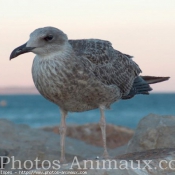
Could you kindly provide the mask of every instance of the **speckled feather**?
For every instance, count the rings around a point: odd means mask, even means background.
[[[118,86],[122,94],[123,95],[127,95],[129,92],[133,84],[134,80],[141,72],[141,71],[138,65],[131,59],[133,57],[126,54],[124,54],[114,49],[109,41],[100,40],[98,39],[89,39],[87,40],[69,40],[69,42],[73,48],[76,55],[79,55],[85,57],[92,63],[95,65],[94,68],[93,72],[97,78],[105,84],[109,85],[113,84]]]

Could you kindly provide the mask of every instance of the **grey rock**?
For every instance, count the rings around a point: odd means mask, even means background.
[[[5,164],[7,161],[6,155],[7,157],[9,153],[8,154],[7,150],[3,149],[0,148],[0,169],[3,168],[4,168]]]
[[[28,160],[34,161],[37,156],[40,161],[47,160],[51,161],[55,160],[59,160],[60,156],[60,142],[59,144],[60,139],[59,135],[55,134],[51,132],[47,132],[39,129],[31,128],[26,125],[20,125],[16,124],[4,119],[0,119],[0,138],[1,140],[0,145],[0,149],[6,150],[8,153],[8,157],[10,157],[10,162],[5,167],[6,170],[10,170],[12,166],[12,158],[14,155],[14,160],[21,160],[21,168],[25,161]],[[68,162],[71,162],[76,155],[79,160],[88,159],[94,159],[98,156],[100,157],[103,152],[103,148],[90,145],[76,139],[68,138],[67,136],[66,141],[66,157]],[[121,153],[125,151],[126,147],[127,146],[125,146],[118,149],[118,152],[116,149],[112,150],[108,150],[111,155],[123,154]],[[14,168],[18,168],[20,165],[18,161],[14,163]],[[30,165],[30,161],[26,166],[29,167]]]
[[[60,167],[55,174],[60,174],[60,172],[65,171],[69,172],[71,171],[76,172],[85,171],[87,175],[174,175],[175,173],[175,166],[174,162],[175,158],[175,149],[172,149],[169,148],[165,149],[155,149],[147,151],[141,152],[132,153],[119,156],[114,159],[113,158],[113,162],[107,161],[104,164],[104,160],[98,160],[100,161],[92,160],[88,160],[88,162],[83,161],[77,162],[76,160],[77,165],[70,163],[66,165]],[[40,169],[38,170],[34,170],[30,171],[27,175],[31,174],[34,175],[38,175],[42,173],[52,172],[50,171],[56,172],[55,169],[51,169],[43,170],[45,169]],[[125,164],[127,166],[121,166],[122,164],[124,165]],[[149,164],[148,160],[150,160]],[[69,174],[71,173],[66,173]]]
[[[128,153],[131,152],[141,151],[153,149],[162,148],[174,148],[175,146],[175,116],[161,116],[153,114],[150,114],[142,119],[139,123],[135,133],[132,139],[129,141],[127,151]]]

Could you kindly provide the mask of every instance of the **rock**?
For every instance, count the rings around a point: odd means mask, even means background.
[[[0,148],[8,152],[8,156],[10,161],[11,162],[5,165],[5,170],[10,170],[12,166],[12,158],[14,155],[14,160],[20,160],[22,165],[23,165],[26,160],[32,160],[35,166],[35,163],[34,161],[37,157],[40,161],[47,160],[51,161],[55,160],[59,160],[60,156],[60,142],[59,144],[60,139],[59,135],[51,132],[47,132],[39,129],[31,128],[26,125],[20,125],[16,124],[4,119],[0,119],[0,137],[1,141],[0,144]],[[90,145],[76,139],[66,138],[66,158],[68,162],[71,162],[76,155],[79,160],[88,159],[94,159],[98,156],[101,156],[103,152],[103,148]],[[122,154],[122,152],[127,148],[125,147],[119,149],[119,152],[115,149],[109,150],[109,154],[112,155]],[[19,161],[15,161],[14,166],[17,169],[20,165]],[[26,167],[30,166],[30,162],[27,162]]]
[[[175,146],[175,116],[161,116],[153,114],[150,114],[142,119],[139,123],[137,128],[133,137],[128,144],[127,152],[135,152],[153,149],[162,148],[174,148]]]
[[[37,175],[42,174],[50,172],[54,172],[51,174],[62,174],[66,172],[68,172],[65,174],[76,174],[77,171],[81,174],[94,175],[174,175],[175,173],[175,162],[174,164],[175,156],[175,149],[171,149],[169,148],[167,149],[156,149],[143,152],[133,153],[127,154],[120,156],[119,156],[112,160],[87,160],[79,161],[79,160],[75,158],[73,162],[66,165],[64,165],[60,166],[57,170],[51,168],[46,170],[42,169],[37,170],[33,170],[24,175],[30,175],[28,174]],[[44,168],[48,168],[50,167],[46,167]],[[17,175],[17,173],[13,174]]]
[[[35,175],[40,174],[59,174],[63,171],[73,171],[73,175],[77,170],[81,175],[80,171],[85,171],[89,175],[163,175],[175,175],[175,148],[162,148],[165,147],[175,147],[175,141],[173,138],[175,130],[174,127],[175,121],[175,117],[171,116],[158,116],[152,114],[141,120],[134,136],[131,140],[128,147],[132,153],[124,154],[116,157],[117,154],[121,154],[126,150],[126,146],[115,149],[109,149],[109,154],[112,155],[111,160],[107,160],[95,159],[96,156],[100,156],[103,151],[103,148],[89,145],[76,139],[66,138],[66,156],[69,163],[65,165],[60,165],[59,160],[60,152],[59,135],[52,132],[47,132],[40,129],[35,129],[25,125],[18,125],[3,119],[0,120],[0,136],[1,140],[0,145],[0,156],[7,156],[11,160],[10,163],[4,162],[5,166],[4,173],[0,169],[0,174],[7,174],[7,170],[10,174],[17,175],[20,164],[18,160],[21,162],[21,172],[18,174],[31,174]],[[90,127],[85,127],[85,131],[84,137],[88,135],[92,130],[88,129]],[[60,167],[53,168],[52,163],[56,160]],[[39,165],[35,163],[36,157],[39,161]],[[12,156],[16,160],[12,165]],[[84,129],[78,129],[79,133]],[[147,151],[138,152],[142,149]],[[32,161],[32,172],[30,167]],[[76,134],[78,135],[77,129],[75,130]],[[14,164],[14,168],[12,169],[13,164]],[[36,169],[37,165],[39,169]]]
[[[92,124],[76,125],[68,125],[67,128],[67,136],[73,138],[84,141],[84,142],[97,146],[103,146],[102,140],[101,131],[99,124],[98,124],[90,123]],[[134,131],[130,129],[124,127],[116,126],[111,124],[107,124],[106,129],[106,133],[107,147],[111,149],[113,149],[124,145],[128,143],[128,142],[132,137],[134,133]],[[55,127],[49,127],[41,128],[46,131],[51,131],[57,134],[59,134],[59,127],[57,126],[53,126]]]
[[[9,153],[4,149],[0,149],[0,159],[1,157],[0,162],[0,169],[3,168],[4,168],[6,161],[7,163],[7,158],[3,158],[5,159],[1,158],[4,157],[8,156]]]

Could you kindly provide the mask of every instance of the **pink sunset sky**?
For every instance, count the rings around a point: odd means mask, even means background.
[[[54,26],[64,31],[70,39],[98,38],[101,39],[108,40],[112,43],[114,48],[124,53],[134,56],[134,60],[138,63],[144,75],[165,76],[169,76],[172,78],[167,82],[161,83],[153,86],[155,92],[175,92],[175,1],[171,0],[131,0],[95,0],[24,0],[5,0],[0,2],[1,11],[0,9],[0,88],[7,87],[30,87],[34,86],[31,74],[31,68],[34,54],[30,53],[22,55],[11,61],[9,61],[9,57],[12,50],[20,45],[24,44],[28,39],[30,34],[34,29],[46,26]]]

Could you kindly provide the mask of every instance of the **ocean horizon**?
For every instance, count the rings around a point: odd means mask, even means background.
[[[30,95],[32,94],[24,95],[14,94],[16,95],[0,95],[0,119],[4,118],[18,124],[26,124],[32,127],[37,127],[52,126],[59,125],[60,121],[60,114],[58,106],[50,102],[40,95],[38,94]],[[152,113],[160,115],[171,115],[175,116],[175,93],[152,93],[149,95],[138,95],[133,98],[129,100],[121,100],[111,105],[111,109],[106,110],[105,114],[107,123],[109,123],[134,129],[136,128],[139,121],[144,117]],[[73,124],[98,123],[100,118],[100,113],[98,109],[89,111],[69,113],[66,120],[68,125]]]

